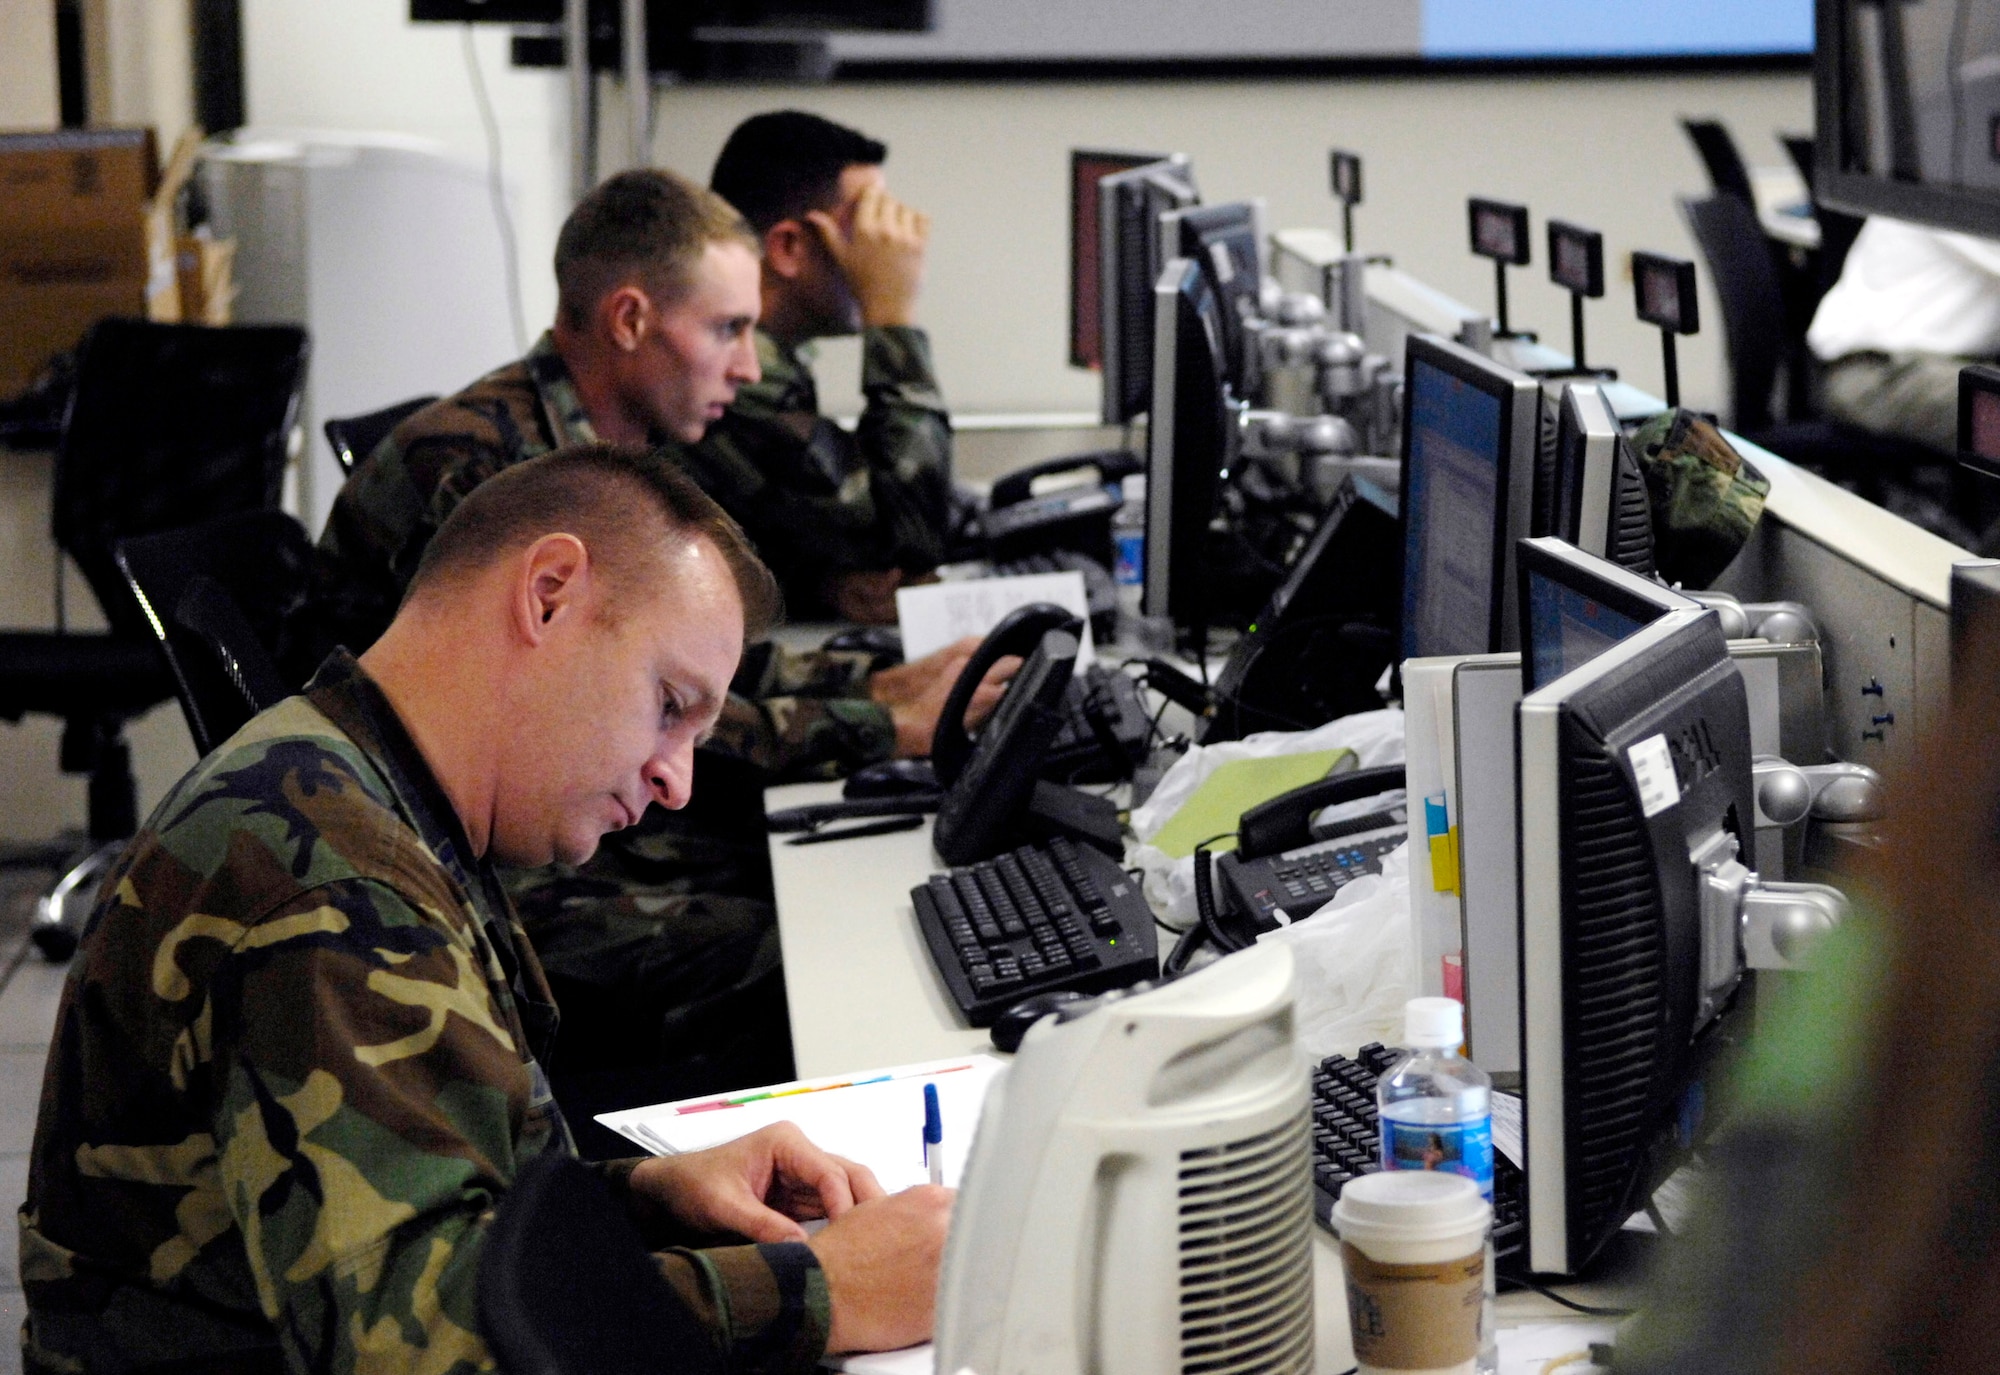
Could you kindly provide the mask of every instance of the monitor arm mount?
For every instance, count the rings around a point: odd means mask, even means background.
[[[1725,639],[1762,639],[1773,643],[1805,645],[1820,643],[1820,637],[1815,620],[1807,607],[1794,601],[1744,602],[1727,592],[1678,590],[1685,596],[1717,612]]]
[[[1704,1025],[1719,1012],[1740,979],[1741,970],[1790,971],[1803,968],[1810,952],[1822,937],[1846,919],[1850,906],[1844,894],[1829,885],[1765,881],[1741,862],[1738,838],[1720,827],[1694,844],[1689,855],[1696,871],[1701,915],[1701,986],[1696,1025]]]

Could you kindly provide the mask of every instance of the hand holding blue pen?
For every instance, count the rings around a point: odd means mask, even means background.
[[[942,1185],[942,1123],[937,1089],[935,1083],[924,1083],[923,1090],[925,1118],[923,1131],[924,1153],[930,1184]]]

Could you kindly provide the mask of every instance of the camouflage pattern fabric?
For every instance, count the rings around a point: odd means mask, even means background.
[[[789,349],[760,329],[757,340],[762,379],[740,391],[735,402],[698,445],[669,446],[688,473],[737,519],[778,578],[794,614],[808,620],[831,615],[827,582],[843,572],[894,568],[924,573],[942,563],[952,495],[950,422],[933,371],[927,335],[918,327],[870,327],[862,333],[862,385],[866,406],[852,435],[820,414],[809,345]]]
[[[597,438],[551,335],[545,333],[525,357],[416,413],[360,462],[336,498],[317,548],[306,600],[288,623],[281,655],[295,682],[302,680],[338,645],[360,654],[386,629],[431,537],[465,495],[487,478],[516,463],[571,443]],[[866,698],[865,674],[856,679],[849,664],[818,665],[814,654],[773,653],[773,658],[799,660],[773,671],[771,692],[729,702],[711,748],[736,754],[777,776],[807,778],[889,757],[894,745],[889,713]],[[844,700],[834,706],[831,693],[788,684],[838,680]]]
[[[1771,483],[1753,466],[1740,456],[1714,424],[1694,412],[1678,408],[1649,418],[1630,438],[1644,474],[1653,513],[1656,569],[1665,580],[1698,589],[1708,587],[1743,547],[1762,515]]]
[[[475,859],[449,803],[379,690],[342,655],[308,689],[258,717],[181,781],[148,821],[108,879],[66,986],[46,1074],[20,1228],[25,1368],[34,1374],[149,1375],[196,1371],[467,1372],[494,1368],[475,1321],[475,1283],[486,1227],[522,1165],[571,1141],[539,1065],[557,1020],[535,952],[519,929],[491,866]],[[661,1268],[736,1370],[808,1370],[822,1351],[829,1318],[824,1279],[804,1245],[660,1250]],[[600,1168],[660,1247],[676,1241],[629,1192],[630,1161]]]

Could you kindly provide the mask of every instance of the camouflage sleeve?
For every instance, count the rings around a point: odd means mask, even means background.
[[[220,935],[230,946],[209,977],[208,1053],[199,1069],[216,1076],[215,1151],[222,1192],[245,1246],[259,1297],[295,1367],[346,1374],[366,1369],[420,1369],[454,1375],[493,1367],[475,1320],[477,1265],[494,1208],[524,1158],[553,1145],[551,1119],[491,990],[502,975],[491,952],[465,932],[379,880],[351,879],[324,884],[246,929],[211,933],[200,915],[187,919],[185,945]],[[737,1254],[706,1262],[697,1252],[670,1261],[694,1272],[677,1288],[705,1293],[720,1347],[734,1351],[764,1340],[792,1355],[811,1345],[815,1334],[801,1257],[774,1257],[764,1273]],[[178,976],[172,942],[157,963],[158,979]],[[245,1016],[245,1010],[283,1006],[296,1016]],[[802,1296],[789,1310],[772,1289]]]
[[[731,688],[734,692],[754,700],[783,696],[834,697],[868,697],[868,683],[874,656],[863,651],[790,650],[771,640],[747,647]]]
[[[878,523],[895,551],[898,567],[923,571],[942,563],[952,490],[952,435],[949,417],[935,377],[927,333],[913,326],[872,327],[863,332],[862,390],[867,401],[856,430],[856,441],[870,471]]]
[[[860,766],[890,758],[895,750],[895,725],[887,709],[865,698],[774,697],[755,700],[732,694],[704,748],[746,762],[771,774],[775,783],[835,777]]]

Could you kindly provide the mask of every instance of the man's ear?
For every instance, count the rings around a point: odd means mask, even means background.
[[[627,283],[608,292],[600,301],[597,313],[601,329],[612,345],[622,352],[634,352],[643,341],[653,313],[652,303],[647,293],[635,283]]]
[[[788,280],[796,279],[807,267],[816,245],[814,229],[795,219],[786,219],[772,226],[764,236],[763,268],[776,276]]]
[[[526,644],[541,644],[555,627],[583,613],[583,604],[594,570],[587,548],[575,535],[554,532],[538,539],[517,557],[512,620],[515,631]]]

